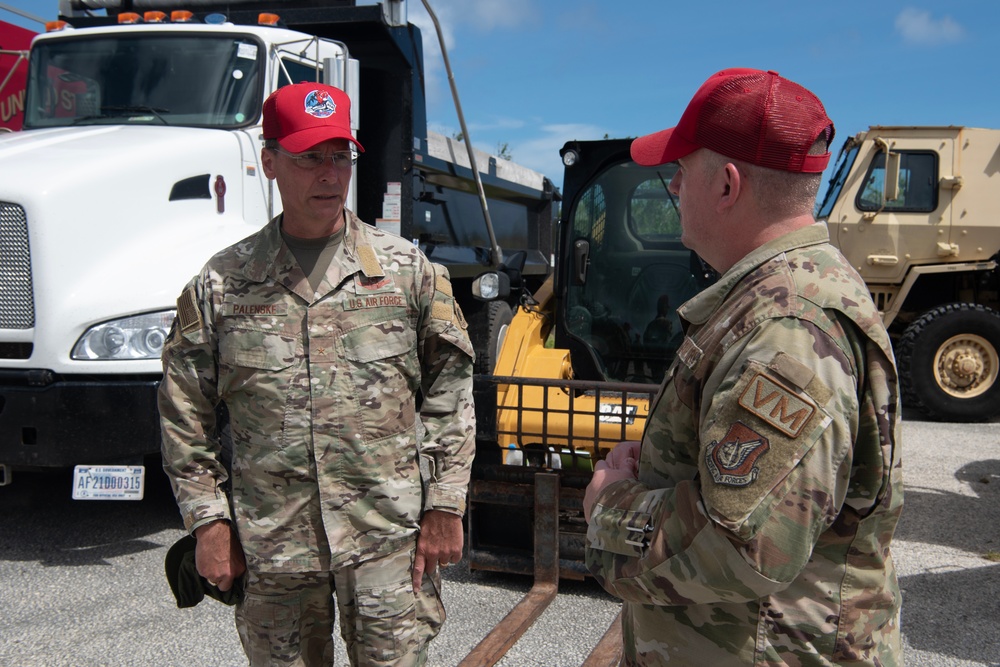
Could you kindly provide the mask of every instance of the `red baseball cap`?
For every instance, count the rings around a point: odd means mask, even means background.
[[[283,148],[294,153],[303,152],[325,141],[333,139],[346,139],[352,142],[361,153],[365,151],[352,134],[350,123],[350,99],[344,91],[332,86],[316,83],[298,83],[284,86],[274,92],[265,100],[263,108],[263,135],[265,139],[276,139]]]
[[[819,99],[807,89],[771,71],[733,68],[717,72],[702,85],[689,103],[676,127],[634,139],[630,149],[632,159],[638,164],[652,166],[673,162],[701,148],[706,148],[724,156],[768,168],[801,173],[821,173],[828,164],[831,154],[809,155],[809,149],[824,131],[829,145],[834,135],[834,127]]]

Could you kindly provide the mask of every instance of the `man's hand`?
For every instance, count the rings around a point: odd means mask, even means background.
[[[605,487],[615,482],[625,479],[637,479],[637,474],[640,443],[635,441],[620,442],[605,459],[596,463],[594,474],[585,492],[583,503],[584,514],[588,524],[597,497]]]
[[[197,571],[204,578],[224,592],[231,589],[235,580],[246,572],[246,563],[242,547],[228,521],[220,520],[198,527],[195,532],[197,542],[195,554]]]
[[[433,573],[439,565],[444,566],[459,562],[462,558],[464,539],[462,517],[456,514],[439,510],[428,510],[424,515],[421,521],[417,542],[412,577],[412,586],[415,594],[420,590],[424,572]]]

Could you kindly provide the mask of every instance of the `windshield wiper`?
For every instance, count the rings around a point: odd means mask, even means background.
[[[171,112],[168,109],[137,105],[118,105],[114,106],[102,106],[100,114],[84,116],[74,119],[73,125],[92,120],[97,120],[111,118],[115,118],[125,114],[136,113],[146,113],[154,115],[164,126],[169,124],[162,114]]]

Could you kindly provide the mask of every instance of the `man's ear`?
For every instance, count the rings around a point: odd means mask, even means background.
[[[739,199],[742,189],[743,182],[742,175],[734,163],[727,163],[722,170],[719,171],[719,177],[718,190],[720,195],[717,201],[717,212],[722,212],[733,207]]]
[[[261,148],[261,166],[266,178],[273,180],[275,177],[275,173],[273,161],[274,159],[274,152],[265,148]]]

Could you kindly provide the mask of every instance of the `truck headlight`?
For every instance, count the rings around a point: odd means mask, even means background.
[[[74,347],[70,357],[75,360],[159,359],[175,315],[174,309],[109,321],[93,326],[84,333]]]
[[[505,273],[496,271],[491,271],[479,275],[473,282],[472,287],[472,292],[474,297],[480,300],[487,301],[502,298],[506,298],[510,292],[510,279]]]

